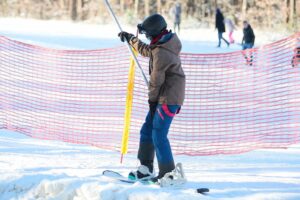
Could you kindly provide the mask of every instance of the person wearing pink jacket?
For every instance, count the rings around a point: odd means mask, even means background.
[[[232,20],[228,18],[227,17],[224,21],[226,25],[228,32],[229,36],[228,34],[229,38],[229,42],[232,44],[235,42],[233,38],[233,34],[234,30],[236,30],[235,26]]]

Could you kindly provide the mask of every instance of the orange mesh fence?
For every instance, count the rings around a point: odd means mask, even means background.
[[[300,56],[297,47],[300,47],[300,34],[296,34],[290,37],[257,49],[219,54],[197,54],[181,53],[181,59],[187,80],[186,89],[186,98],[180,114],[176,116],[170,129],[169,135],[174,153],[192,155],[236,154],[260,148],[282,148],[300,142]],[[17,131],[36,138],[58,140],[74,143],[94,145],[104,149],[120,150],[124,123],[124,117],[130,56],[125,47],[96,50],[57,50],[39,47],[0,37],[0,93],[0,124],[1,128]],[[130,128],[129,151],[136,151],[138,147],[140,129],[148,110],[147,99],[147,88],[141,75],[137,70],[135,74],[134,89]],[[139,56],[138,58],[145,72],[148,72],[148,59]]]

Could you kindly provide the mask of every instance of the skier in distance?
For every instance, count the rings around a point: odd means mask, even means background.
[[[242,48],[243,50],[250,49],[252,49],[254,45],[255,39],[255,35],[251,26],[247,20],[243,21],[243,31]],[[249,64],[251,67],[253,63],[253,55],[251,50],[247,51],[249,52],[244,51],[244,56],[246,60],[247,64]],[[251,55],[246,55],[249,54]]]
[[[218,31],[218,46],[216,47],[221,47],[221,40],[223,40],[227,45],[228,47],[230,44],[223,36],[223,34],[225,31],[224,17],[222,12],[221,12],[220,8],[217,8],[216,11],[216,15],[215,26]]]

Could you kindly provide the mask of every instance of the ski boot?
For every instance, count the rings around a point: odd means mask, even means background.
[[[159,177],[159,176],[153,178],[149,181],[153,184],[157,184],[161,186],[162,187],[178,187],[186,183],[187,181],[181,163],[177,163],[174,170],[165,174],[163,177]]]
[[[145,181],[149,180],[154,177],[154,174],[151,172],[150,171],[148,167],[144,165],[140,165],[137,170],[138,171],[133,171],[129,173],[128,178],[128,179],[136,181]]]

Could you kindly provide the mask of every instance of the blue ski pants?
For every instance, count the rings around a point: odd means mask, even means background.
[[[143,146],[154,146],[154,150],[159,164],[162,165],[167,164],[165,165],[172,164],[172,166],[174,162],[170,144],[167,136],[172,121],[175,115],[180,108],[180,105],[174,105],[158,104],[153,119],[152,118],[150,112],[148,112],[146,119],[141,129],[140,134],[140,149],[142,145]],[[139,159],[149,160],[153,159],[151,155],[154,155],[154,152],[146,152],[144,153],[139,151],[139,154],[145,154],[143,155],[138,155]],[[147,150],[147,151],[151,151],[151,148]]]

